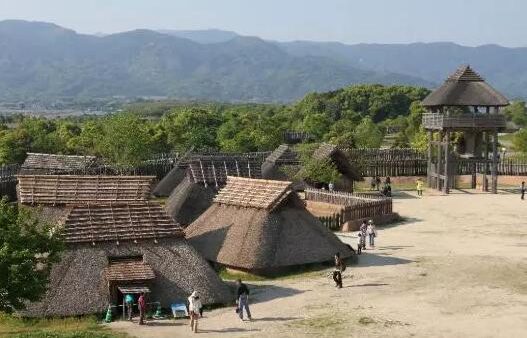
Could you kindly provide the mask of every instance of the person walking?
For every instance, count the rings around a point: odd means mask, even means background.
[[[527,188],[526,187],[525,182],[524,180],[521,184],[521,190],[520,188],[521,196],[521,200],[524,200],[525,194]]]
[[[369,244],[370,248],[374,248],[375,244],[375,237],[377,236],[377,232],[375,226],[373,222],[373,220],[369,220],[367,228],[367,232],[369,239]]]
[[[366,220],[363,220],[361,225],[359,229],[359,230],[361,233],[362,245],[362,249],[366,249],[366,245],[367,229],[367,224]]]
[[[357,254],[360,255],[362,250],[363,242],[362,232],[359,231],[357,235]]]
[[[237,300],[236,298],[237,306],[237,312],[241,320],[243,321],[243,310],[245,309],[247,316],[249,320],[252,320],[251,311],[250,313],[249,304],[249,290],[246,284],[242,283],[241,279],[236,280],[237,288],[237,292],[236,290]]]
[[[127,311],[128,315],[128,320],[131,321],[132,321],[132,317],[133,307],[134,298],[132,294],[126,294],[124,299],[126,308],[124,309]]]
[[[188,299],[189,309],[190,324],[191,330],[192,332],[197,333],[198,327],[198,320],[201,315],[202,308],[202,304],[197,292],[198,291],[193,291],[193,292]]]
[[[377,192],[378,191],[380,190],[381,180],[380,176],[377,175],[375,178],[376,188]]]
[[[418,178],[416,184],[416,188],[418,196],[422,197],[423,186],[423,182],[421,178]]]
[[[144,321],[146,312],[146,302],[144,293],[141,293],[138,299],[139,317],[140,315],[139,324],[140,325],[144,325]]]
[[[337,252],[334,257],[335,265],[335,269],[333,273],[333,279],[335,283],[337,288],[342,288],[343,284],[342,283],[342,272],[344,271],[345,267],[343,262],[341,258],[340,257],[340,253]]]

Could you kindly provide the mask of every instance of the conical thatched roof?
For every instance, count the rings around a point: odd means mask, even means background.
[[[508,99],[485,82],[483,78],[478,74],[469,66],[466,65],[461,67],[445,81],[443,85],[432,92],[422,101],[422,105],[427,107],[442,106],[507,106],[509,103]]]
[[[185,230],[186,236],[191,243],[206,259],[229,267],[256,272],[266,273],[292,266],[331,261],[335,252],[340,252],[343,257],[348,257],[353,254],[336,236],[322,225],[319,220],[307,211],[296,193],[291,191],[289,182],[229,177],[227,186],[220,191],[211,207]]]
[[[206,186],[201,183],[196,183],[189,177],[185,177],[173,191],[165,203],[165,208],[167,213],[174,220],[183,226],[190,224],[209,208],[217,191],[214,186]]]

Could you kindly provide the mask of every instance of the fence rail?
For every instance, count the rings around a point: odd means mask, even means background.
[[[305,199],[313,201],[342,205],[343,207],[341,211],[329,216],[318,217],[325,227],[331,230],[340,230],[343,224],[349,221],[357,220],[367,218],[372,218],[377,216],[393,214],[393,206],[392,199],[372,193],[365,193],[360,196],[344,192],[331,192],[323,190],[309,188],[305,190]]]

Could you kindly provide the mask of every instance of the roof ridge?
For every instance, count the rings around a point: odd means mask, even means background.
[[[455,72],[448,77],[447,81],[463,81],[480,82],[484,82],[485,80],[475,71],[469,66],[471,65],[464,65],[460,67],[455,71]]]

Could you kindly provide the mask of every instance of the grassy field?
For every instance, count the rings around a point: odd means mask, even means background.
[[[0,313],[0,337],[27,338],[125,338],[129,336],[114,332],[99,324],[95,317],[66,318],[64,319],[21,319]]]

